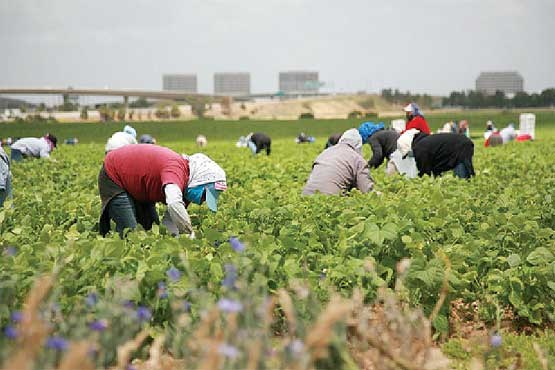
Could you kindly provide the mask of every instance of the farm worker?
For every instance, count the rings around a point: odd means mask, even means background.
[[[26,138],[22,138],[14,142],[11,146],[11,161],[21,161],[25,157],[46,158],[50,158],[50,153],[57,145],[57,139],[54,135],[47,133],[43,138],[34,138],[30,137]]]
[[[108,140],[105,148],[105,152],[107,153],[116,149],[118,149],[127,145],[133,144],[137,144],[136,136],[136,132],[134,128],[128,125],[126,125],[122,131],[114,133]]]
[[[397,141],[400,135],[397,131],[393,130],[385,129],[383,123],[364,122],[359,126],[358,131],[361,136],[363,143],[368,143],[371,147],[373,154],[368,164],[370,168],[377,168],[382,164],[385,159],[387,159],[387,164],[386,171],[389,175],[395,173],[394,164],[390,162],[390,156],[397,148]]]
[[[470,138],[470,134],[468,121],[466,120],[461,120],[459,123],[459,128],[458,133],[464,135],[469,138]]]
[[[333,146],[337,144],[342,135],[342,133],[337,133],[332,135],[331,135],[326,143],[325,149],[326,149]]]
[[[419,107],[416,103],[412,102],[407,105],[403,109],[406,115],[407,121],[405,131],[412,129],[416,129],[420,131],[429,135],[431,132],[429,127],[424,117],[421,112]]]
[[[156,139],[151,136],[152,135],[146,134],[144,134],[140,137],[140,141],[138,142],[145,144],[156,144]]]
[[[499,134],[500,134],[501,137],[504,144],[505,144],[516,139],[517,135],[517,133],[514,127],[514,123],[509,123],[509,125],[501,130]]]
[[[267,155],[269,155],[271,151],[271,138],[265,134],[260,132],[251,134],[248,138],[248,146],[254,156],[263,150],[265,150]]]
[[[491,134],[497,131],[494,125],[493,121],[489,120],[486,123],[486,129],[484,133],[484,139],[486,139],[487,140]]]
[[[194,234],[190,218],[186,208],[190,202],[200,204],[206,202],[210,210],[216,213],[219,193],[227,189],[225,171],[206,155],[200,153],[189,156],[181,155],[167,148],[149,144],[129,145],[107,154],[98,178],[98,183],[102,206],[99,231],[104,236],[110,229],[110,219],[115,221],[117,230],[122,237],[124,229],[133,229],[140,223],[146,231],[150,229],[153,223],[160,223],[154,203],[161,202],[167,204],[167,209],[164,215],[163,223],[173,235],[186,234],[194,239]]]
[[[324,194],[345,194],[353,188],[356,188],[363,193],[369,192],[373,187],[373,181],[369,173],[368,165],[362,155],[362,139],[357,129],[353,128],[345,132],[341,137],[338,144],[325,150],[315,159],[310,176],[303,190],[303,195],[310,195],[318,192]]]
[[[207,143],[207,138],[203,135],[198,135],[196,138],[196,142],[197,146],[201,147],[202,148],[206,147]]]
[[[475,175],[472,160],[474,152],[474,145],[472,141],[463,135],[447,133],[443,133],[432,135],[427,135],[423,133],[419,133],[413,137],[412,150],[419,171],[418,176],[429,175],[439,176],[446,171],[453,170],[456,177],[467,179]]]
[[[301,132],[297,137],[295,140],[297,144],[308,143],[313,143],[315,140],[316,139],[312,136],[308,136],[303,132]]]
[[[6,198],[11,197],[11,181],[10,162],[8,156],[5,152],[1,146],[0,149],[0,207],[2,207],[4,202]]]

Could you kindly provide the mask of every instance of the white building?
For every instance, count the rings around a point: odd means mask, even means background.
[[[250,73],[242,72],[237,73],[214,73],[214,93],[217,95],[242,96],[246,95],[250,95]]]
[[[496,93],[496,91],[501,91],[508,95],[513,95],[524,90],[524,81],[522,76],[517,71],[510,71],[506,72],[482,72],[476,80],[476,90],[484,93],[488,95],[492,95]]]
[[[303,94],[318,93],[320,85],[318,72],[310,71],[288,71],[279,73],[279,91],[288,94]]]
[[[197,93],[197,78],[196,74],[164,74],[163,77],[163,90],[178,91],[182,91],[188,93]]]

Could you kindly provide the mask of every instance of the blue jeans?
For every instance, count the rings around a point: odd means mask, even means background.
[[[6,189],[0,190],[0,207],[2,207],[5,200],[5,199],[10,198],[12,198],[12,191],[11,180],[11,176],[12,175],[8,176],[6,183]]]
[[[109,218],[113,220],[116,224],[116,229],[120,236],[123,237],[123,233],[125,229],[135,229],[137,225],[137,221],[135,211],[134,203],[127,193],[121,193],[113,198],[108,205],[108,212]]]
[[[457,177],[464,179],[468,179],[471,177],[471,173],[469,171],[467,167],[464,163],[461,162],[457,164],[454,169],[454,175]]]
[[[24,157],[21,151],[17,149],[11,149],[10,157],[12,162],[22,161],[24,158]]]

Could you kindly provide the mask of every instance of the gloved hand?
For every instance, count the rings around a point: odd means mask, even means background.
[[[191,233],[191,234],[188,235],[188,238],[192,240],[196,239],[195,238],[195,234],[193,230]]]

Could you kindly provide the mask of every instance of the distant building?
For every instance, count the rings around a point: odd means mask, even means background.
[[[217,95],[226,95],[235,96],[246,95],[250,95],[250,73],[214,73],[214,93]]]
[[[197,78],[196,74],[164,74],[163,77],[163,90],[177,91],[181,91],[189,93],[197,93]]]
[[[320,85],[318,72],[308,71],[288,71],[279,73],[279,91],[288,94],[303,94],[318,93]]]
[[[517,72],[512,71],[508,72],[482,72],[476,80],[476,90],[484,93],[488,95],[493,95],[497,91],[501,91],[508,95],[513,95],[524,90],[523,86],[524,82],[523,77]]]

